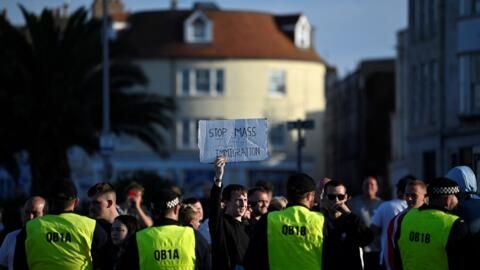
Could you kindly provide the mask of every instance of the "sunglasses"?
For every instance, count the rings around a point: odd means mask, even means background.
[[[326,195],[328,199],[332,201],[336,199],[337,197],[340,200],[344,200],[346,198],[346,194],[328,194]]]

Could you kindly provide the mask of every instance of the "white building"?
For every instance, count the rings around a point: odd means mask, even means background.
[[[325,86],[326,64],[315,51],[312,42],[313,28],[304,14],[284,15],[275,15],[263,12],[221,10],[214,5],[196,4],[191,10],[172,9],[129,14],[124,30],[118,33],[118,41],[131,48],[131,56],[149,78],[149,85],[145,91],[175,97],[178,107],[175,117],[177,127],[168,136],[172,155],[165,159],[160,158],[139,142],[128,138],[117,138],[115,150],[112,157],[113,168],[116,176],[138,169],[153,171],[176,181],[188,191],[213,178],[213,165],[200,163],[197,142],[197,124],[200,119],[268,118],[270,159],[259,162],[228,163],[226,167],[225,182],[252,185],[258,180],[266,180],[274,183],[278,192],[282,192],[283,185],[288,175],[297,170],[297,131],[285,128],[287,121],[311,119],[315,122],[315,129],[303,131],[307,143],[302,150],[302,169],[316,178],[323,177],[324,169],[324,135],[323,119],[325,107],[324,90]],[[102,175],[103,163],[98,157],[91,165],[92,172],[97,179]]]

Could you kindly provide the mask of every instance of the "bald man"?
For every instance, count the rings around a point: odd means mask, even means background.
[[[16,237],[21,229],[18,229],[7,234],[0,248],[0,269],[6,269],[13,270],[13,262],[14,252],[16,244]],[[23,207],[22,220],[24,225],[30,220],[44,215],[44,213],[46,202],[44,198],[39,196],[33,196],[26,201]]]

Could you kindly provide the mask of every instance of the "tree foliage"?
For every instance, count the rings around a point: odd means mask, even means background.
[[[66,154],[67,149],[74,145],[80,146],[90,154],[96,153],[99,149],[99,136],[102,130],[102,29],[100,20],[87,18],[87,11],[80,7],[67,18],[59,18],[50,10],[46,9],[38,16],[20,6],[26,23],[24,28],[13,27],[4,17],[0,17],[0,163],[10,171],[14,176],[18,175],[15,158],[17,153],[24,151],[28,152],[32,179],[32,192],[37,192],[59,179],[70,177],[70,170]],[[127,134],[140,139],[157,153],[166,154],[165,140],[163,131],[173,127],[174,99],[149,93],[131,90],[133,86],[148,86],[148,80],[141,69],[126,59],[110,55],[110,87],[111,129],[114,134]]]

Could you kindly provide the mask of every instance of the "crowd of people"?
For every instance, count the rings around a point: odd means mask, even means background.
[[[158,190],[148,206],[143,200],[144,187],[135,182],[126,189],[127,201],[117,204],[117,192],[110,182],[95,183],[88,191],[88,215],[78,214],[79,195],[72,181],[63,180],[52,186],[44,197],[32,196],[23,205],[23,225],[5,235],[0,248],[0,269],[103,269],[108,270],[161,269],[234,270],[302,269],[347,270],[368,270],[469,269],[480,252],[480,201],[475,174],[468,166],[455,166],[444,176],[424,181],[409,175],[397,180],[395,198],[389,200],[379,197],[379,182],[375,176],[366,176],[362,183],[362,193],[355,196],[349,195],[347,184],[339,179],[324,178],[316,181],[309,175],[301,172],[290,175],[286,181],[286,194],[276,194],[270,182],[260,181],[250,188],[234,183],[224,185],[226,158],[220,155],[214,162],[214,176],[208,201],[193,197],[184,198],[180,188],[174,186]]]

